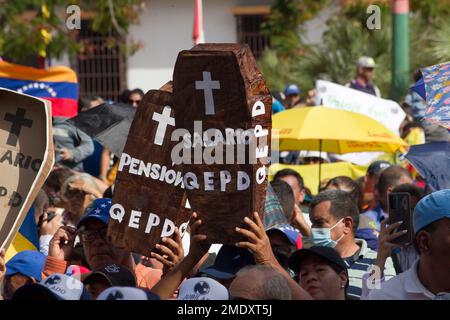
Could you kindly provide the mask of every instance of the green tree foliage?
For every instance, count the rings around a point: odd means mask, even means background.
[[[325,4],[329,3],[329,0],[311,0],[307,1],[303,0],[275,0],[272,6],[271,14],[266,22],[262,26],[262,32],[270,38],[271,46],[273,48],[280,54],[284,56],[294,53],[299,50],[299,47],[302,42],[301,39],[301,24],[306,21],[314,17],[314,16]]]
[[[428,40],[427,52],[429,53],[431,58],[439,62],[444,62],[450,60],[450,25],[449,16],[443,18],[437,19],[434,24],[435,27],[433,31],[427,36]]]
[[[275,90],[282,90],[285,84],[290,82],[299,84],[304,92],[313,87],[316,79],[322,79],[344,84],[355,76],[357,58],[363,55],[373,56],[378,66],[374,81],[379,86],[383,96],[387,96],[390,88],[391,74],[391,53],[392,21],[390,1],[343,1],[344,4],[338,14],[327,21],[328,29],[324,34],[321,43],[317,45],[306,45],[300,41],[298,48],[285,57],[285,51],[276,46],[266,50],[259,61],[261,69],[270,87]],[[411,10],[409,22],[410,44],[410,66],[411,74],[415,72],[418,68],[448,61],[450,56],[450,31],[449,6],[442,5],[443,1],[437,6],[434,1],[427,1],[411,0]],[[368,4],[376,4],[380,6],[381,12],[381,29],[369,30],[366,26],[366,21],[369,16],[366,12]],[[433,17],[426,16],[433,12]]]
[[[54,57],[58,58],[66,52],[70,55],[83,50],[83,44],[77,41],[77,30],[69,30],[66,26],[66,20],[69,16],[66,12],[66,8],[73,4],[78,5],[83,13],[91,17],[89,28],[101,34],[113,34],[112,41],[108,41],[110,45],[120,44],[125,54],[132,54],[136,49],[138,44],[122,40],[127,35],[130,24],[139,23],[139,13],[143,0],[99,0],[95,1],[83,0],[22,0],[18,1],[0,0],[0,56],[6,56],[17,62],[24,62],[30,56]]]

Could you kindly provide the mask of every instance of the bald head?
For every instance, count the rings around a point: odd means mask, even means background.
[[[271,267],[262,265],[254,265],[245,267],[238,272],[229,289],[232,297],[248,300],[291,300],[292,298],[291,290],[287,281],[279,272]]]

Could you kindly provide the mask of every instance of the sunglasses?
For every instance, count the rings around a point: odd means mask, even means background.
[[[81,229],[80,232],[81,240],[84,242],[92,242],[98,237],[103,240],[106,240],[107,234],[107,227],[105,227],[98,230],[91,230]]]

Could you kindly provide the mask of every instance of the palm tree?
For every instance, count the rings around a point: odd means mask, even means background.
[[[435,59],[439,62],[444,62],[450,60],[450,20],[447,18],[440,18],[436,23],[434,23],[435,27],[435,31],[429,35],[429,39],[430,43],[429,51],[434,59]]]
[[[273,50],[269,49],[260,60],[260,67],[270,87],[279,90],[288,82],[298,83],[305,90],[313,88],[317,79],[328,80],[337,83],[344,84],[355,76],[355,63],[359,56],[365,55],[373,57],[378,65],[374,80],[385,98],[390,90],[391,74],[391,48],[392,22],[391,15],[389,11],[382,13],[382,28],[378,30],[368,30],[359,19],[351,19],[341,15],[328,20],[328,30],[324,33],[322,41],[319,45],[309,45],[302,44],[301,51],[288,57],[283,57]],[[411,74],[419,68],[450,60],[450,20],[442,18],[430,22],[417,13],[412,13],[409,20],[410,56],[410,66]]]

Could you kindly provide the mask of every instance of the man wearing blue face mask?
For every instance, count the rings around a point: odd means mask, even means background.
[[[359,223],[359,211],[350,194],[341,190],[325,190],[315,197],[311,203],[310,210],[310,219],[312,223],[311,230],[312,234],[310,238],[304,238],[304,247],[315,246],[324,246],[334,248],[340,255],[347,265],[349,276],[349,286],[347,292],[348,299],[360,299],[362,288],[362,277],[366,272],[376,261],[377,253],[369,248],[365,240],[361,239],[355,239],[355,233]],[[386,261],[384,273],[385,278],[390,278],[396,275],[396,274],[391,258]]]

